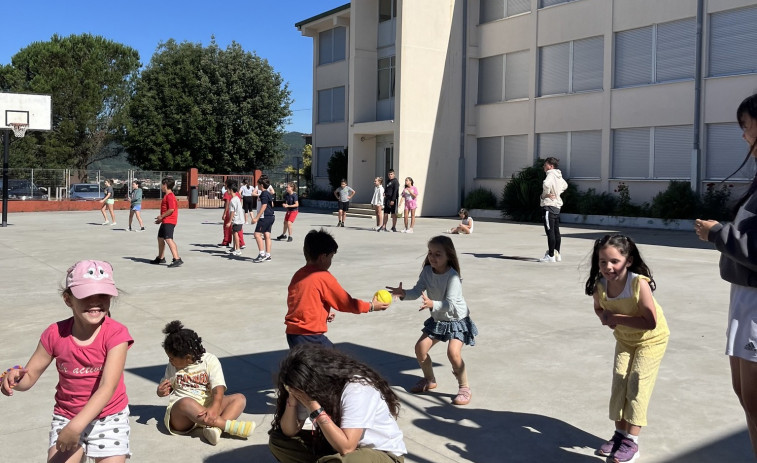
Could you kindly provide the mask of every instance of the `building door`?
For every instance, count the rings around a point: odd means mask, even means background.
[[[386,178],[387,172],[394,167],[394,156],[393,143],[389,142],[377,142],[376,165],[376,176],[379,177]]]

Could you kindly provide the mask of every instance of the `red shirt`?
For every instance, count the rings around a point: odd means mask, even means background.
[[[312,265],[306,265],[295,273],[288,288],[288,295],[287,299],[288,311],[285,317],[286,334],[310,335],[322,334],[327,331],[327,318],[331,308],[342,312],[359,313],[369,312],[370,302],[352,298],[340,285],[334,276],[329,272]]]
[[[75,343],[72,336],[73,317],[53,324],[42,333],[40,341],[44,349],[54,358],[60,379],[56,388],[54,413],[71,419],[79,413],[97,388],[109,350],[126,341],[130,347],[134,342],[125,326],[113,320],[109,316],[105,318],[93,342],[87,346],[81,346]],[[112,397],[97,417],[101,418],[122,411],[128,404],[123,374]]]
[[[163,198],[161,202],[161,216],[169,209],[173,209],[173,212],[162,220],[162,223],[168,224],[172,224],[176,225],[178,217],[178,204],[175,196],[172,191],[169,191]]]

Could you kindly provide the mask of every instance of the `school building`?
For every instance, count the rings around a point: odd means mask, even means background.
[[[419,213],[425,215],[454,215],[466,193],[480,186],[491,190],[499,197],[510,176],[540,157],[557,156],[563,174],[582,189],[612,192],[620,181],[629,186],[633,202],[647,201],[674,180],[688,181],[700,192],[706,183],[723,179],[739,166],[748,151],[734,113],[739,103],[757,90],[757,0],[357,0],[295,24],[302,35],[313,38],[313,174],[316,185],[327,188],[327,163],[333,152],[349,149],[348,181],[358,191],[355,201],[368,202],[373,194],[372,181],[393,167],[400,182],[411,176],[420,190]],[[745,182],[756,173],[751,163],[733,178]]]

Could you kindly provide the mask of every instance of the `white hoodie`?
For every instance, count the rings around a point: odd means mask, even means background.
[[[568,186],[567,182],[563,179],[561,171],[558,169],[554,168],[547,171],[545,180],[543,182],[543,190],[540,199],[540,207],[553,207],[562,208],[563,202],[560,196],[567,188]],[[557,198],[553,199],[548,198],[550,194],[554,194]]]

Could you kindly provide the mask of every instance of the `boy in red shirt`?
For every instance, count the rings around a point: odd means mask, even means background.
[[[155,223],[160,225],[158,233],[158,241],[159,253],[157,257],[150,262],[153,264],[159,264],[167,262],[164,257],[165,245],[167,244],[173,257],[172,263],[167,266],[170,268],[177,267],[183,264],[182,260],[179,256],[176,245],[173,238],[174,230],[177,223],[178,213],[178,204],[175,196],[172,191],[176,181],[171,177],[165,177],[161,183],[161,189],[163,194],[163,198],[161,202],[161,214],[155,219]]]
[[[386,310],[390,305],[379,301],[375,296],[371,302],[352,298],[341,286],[336,279],[328,270],[339,247],[332,235],[322,229],[312,230],[305,237],[303,249],[307,264],[295,273],[289,285],[287,301],[288,309],[285,319],[287,341],[290,348],[300,344],[312,343],[332,347],[332,343],[325,335],[327,323],[333,320],[335,314],[330,314],[331,309],[358,314],[369,312]]]

